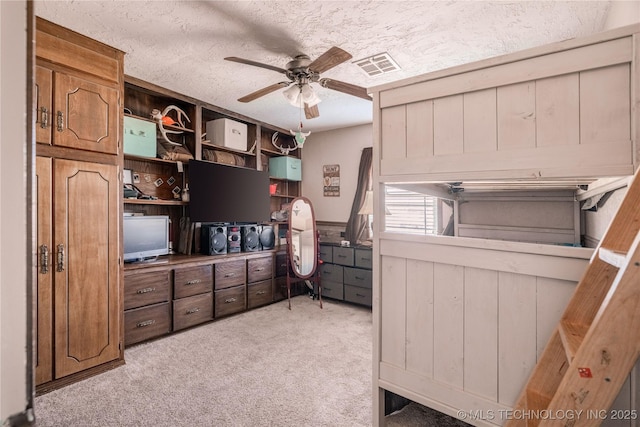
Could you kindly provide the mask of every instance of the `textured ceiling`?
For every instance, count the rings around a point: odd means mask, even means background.
[[[597,32],[602,30],[610,5],[607,1],[174,1],[112,1],[46,0],[35,2],[36,15],[125,51],[125,73],[201,100],[283,128],[297,129],[301,110],[288,104],[279,90],[249,103],[237,102],[239,97],[283,80],[282,74],[269,70],[223,60],[226,56],[236,56],[283,68],[297,54],[304,53],[315,59],[333,45],[352,53],[353,61],[388,51],[402,70],[371,78],[349,60],[321,75],[365,87],[370,87],[473,61]],[[304,130],[319,131],[367,123],[372,121],[372,102],[314,85],[322,101],[319,105],[320,117],[311,120],[303,119]]]

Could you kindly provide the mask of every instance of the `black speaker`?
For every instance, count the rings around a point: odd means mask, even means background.
[[[242,226],[242,251],[248,252],[259,251],[260,249],[259,226],[254,224]]]
[[[271,225],[262,225],[260,231],[260,235],[259,237],[261,249],[265,250],[274,249],[276,240],[275,236],[274,227]]]
[[[228,241],[227,245],[228,247],[227,251],[230,253],[236,253],[241,251],[242,244],[241,241],[241,228],[238,226],[228,226],[227,229]]]
[[[206,255],[214,255],[227,253],[227,229],[225,225],[207,224],[203,224],[201,228],[201,252]]]

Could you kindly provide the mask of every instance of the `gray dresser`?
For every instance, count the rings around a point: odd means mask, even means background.
[[[320,257],[323,262],[320,267],[323,298],[330,298],[363,305],[371,307],[372,301],[372,248],[363,246],[347,247],[329,244],[320,244]]]

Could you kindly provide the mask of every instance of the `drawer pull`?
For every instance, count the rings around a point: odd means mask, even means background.
[[[187,315],[195,313],[200,311],[201,310],[197,307],[190,309],[186,311],[186,313]]]
[[[154,320],[148,320],[146,321],[140,322],[136,325],[138,328],[143,327],[150,326],[156,323],[156,321]]]
[[[323,274],[326,275],[330,275],[332,274],[331,271],[324,271]]]
[[[264,268],[260,267],[254,269],[255,272],[259,272],[264,270]]]
[[[363,298],[367,296],[362,294],[356,293],[356,296],[362,298]]]
[[[201,280],[199,279],[194,279],[196,280],[191,280],[187,282],[186,281],[186,285],[192,285],[196,284],[201,283]]]
[[[347,256],[346,255],[338,254],[338,257],[341,258],[346,258]]]
[[[63,132],[64,130],[64,114],[62,111],[58,111],[57,114],[57,129],[59,132]]]
[[[226,273],[224,277],[226,278],[235,276],[235,273]]]
[[[237,301],[237,299],[233,297],[231,298],[229,298],[224,301],[226,303],[232,303]]]
[[[155,288],[147,287],[149,288],[145,288],[137,290],[137,294],[143,294],[155,291],[156,288]]]
[[[266,292],[267,291],[261,290],[257,292],[256,291],[256,295],[264,295]]]
[[[371,258],[369,258],[361,257],[360,260],[365,261],[371,261]]]
[[[40,260],[41,274],[47,274],[49,270],[48,266],[49,260],[49,250],[47,246],[48,245],[43,244],[40,248]]]
[[[358,280],[365,280],[365,279],[364,277],[356,276],[355,275],[355,279]]]

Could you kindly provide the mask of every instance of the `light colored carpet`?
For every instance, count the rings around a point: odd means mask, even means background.
[[[372,426],[372,313],[367,308],[326,300],[323,309],[306,295],[293,298],[291,312],[283,301],[125,349],[126,365],[35,398],[36,427],[205,426]],[[387,417],[387,426],[439,426],[464,424],[414,403]]]
[[[38,427],[55,426],[298,426],[366,426],[372,425],[371,402],[371,354],[372,318],[370,309],[325,300],[324,310],[306,295],[292,299],[292,311],[288,310],[285,301],[226,318],[157,340],[125,349],[126,365],[35,398],[35,412]]]

